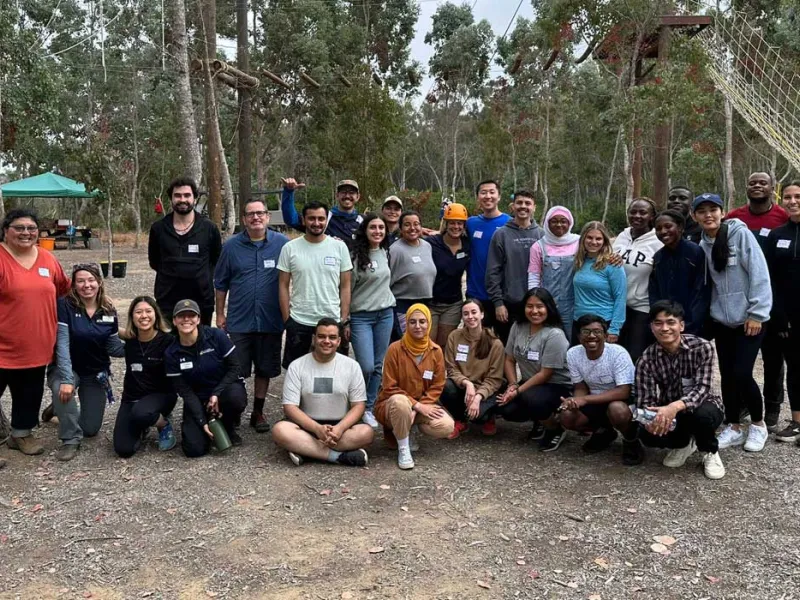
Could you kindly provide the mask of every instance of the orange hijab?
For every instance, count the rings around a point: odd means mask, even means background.
[[[412,337],[406,325],[406,330],[401,340],[404,347],[410,351],[413,355],[417,356],[422,354],[430,348],[431,342],[430,338],[431,324],[431,314],[429,309],[424,304],[416,303],[409,308],[406,313],[406,324],[407,324],[410,317],[414,312],[420,312],[426,317],[428,324],[427,330],[423,339],[417,340]]]

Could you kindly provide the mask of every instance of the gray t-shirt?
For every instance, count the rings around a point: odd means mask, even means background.
[[[350,313],[369,311],[377,311],[395,306],[395,299],[390,288],[390,282],[391,274],[386,250],[379,248],[369,251],[370,263],[364,270],[357,264],[354,257],[353,262],[352,291]]]
[[[313,353],[308,353],[290,364],[284,379],[282,404],[297,405],[306,415],[315,420],[339,421],[347,414],[351,403],[366,401],[365,383],[359,364],[354,360],[337,353],[333,359],[326,363],[320,363],[314,357]]]
[[[429,242],[420,238],[418,246],[412,246],[400,238],[390,248],[391,290],[396,299],[419,300],[433,298],[433,285],[436,277],[437,271],[432,255],[432,248]]]
[[[591,360],[587,357],[585,348],[581,345],[570,348],[567,354],[567,361],[570,375],[573,385],[582,382],[586,384],[592,395],[603,393],[622,385],[633,385],[635,377],[635,370],[634,365],[628,353],[622,346],[606,343],[603,354],[596,360]]]
[[[548,383],[570,386],[570,378],[566,360],[569,343],[562,328],[545,327],[536,333],[532,335],[529,323],[514,323],[511,328],[505,350],[506,354],[514,357],[519,368],[522,379],[527,380],[539,373],[543,367],[553,369],[553,373]]]

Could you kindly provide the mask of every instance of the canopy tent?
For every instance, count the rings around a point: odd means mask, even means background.
[[[73,180],[54,173],[49,172],[35,176],[4,184],[0,188],[3,198],[94,198],[99,196],[100,192],[96,190],[91,192],[87,192],[84,185]]]

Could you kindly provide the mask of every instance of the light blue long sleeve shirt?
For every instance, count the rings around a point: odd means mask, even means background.
[[[610,323],[608,333],[618,336],[625,321],[626,310],[627,282],[623,268],[607,265],[601,270],[594,270],[595,259],[587,258],[581,269],[577,270],[573,279],[574,287],[574,320],[586,314],[596,314]]]

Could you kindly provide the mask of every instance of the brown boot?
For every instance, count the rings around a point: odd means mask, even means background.
[[[44,453],[44,448],[36,439],[32,434],[24,437],[16,437],[10,436],[7,441],[8,447],[11,449],[15,449],[27,455],[38,455]]]

